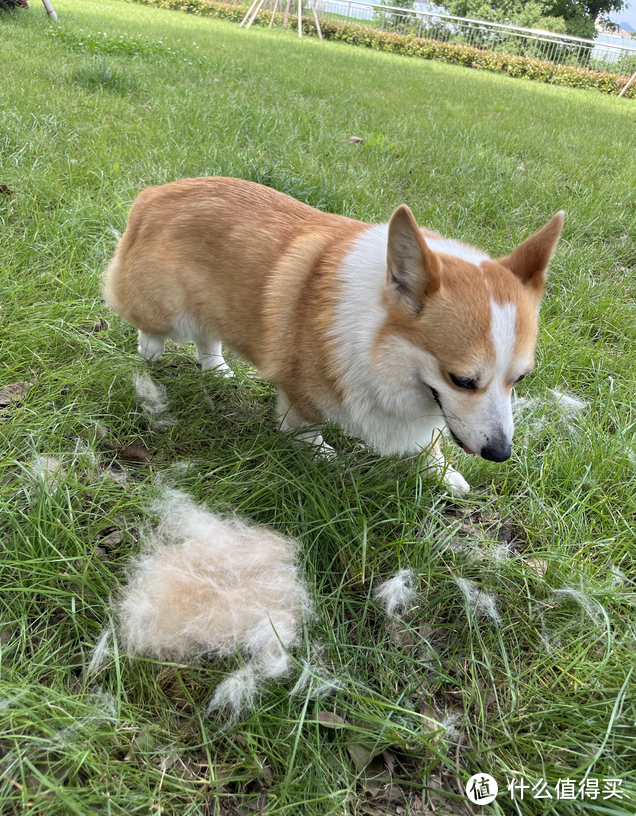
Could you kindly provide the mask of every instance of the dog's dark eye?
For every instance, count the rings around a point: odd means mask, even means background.
[[[514,381],[513,385],[515,385],[521,382],[524,378],[528,376],[531,372],[525,372],[527,373],[521,375]]]
[[[470,390],[476,390],[477,386],[475,380],[471,378],[465,377],[456,376],[449,373],[449,377],[455,386],[459,388]]]

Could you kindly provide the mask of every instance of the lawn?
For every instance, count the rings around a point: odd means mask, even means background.
[[[632,814],[636,808],[636,558],[636,399],[636,134],[636,103],[264,30],[108,0],[56,0],[60,24],[53,28],[36,0],[30,10],[0,15],[0,185],[1,387],[24,382],[0,409],[0,654],[0,813],[5,814],[266,814],[470,814],[459,793],[471,774],[488,772],[502,790],[493,804],[473,812],[535,814]],[[474,489],[465,500],[452,500],[419,471],[417,460],[380,459],[334,428],[325,434],[339,456],[320,463],[274,430],[274,389],[234,358],[234,381],[198,371],[192,348],[171,345],[162,361],[149,368],[136,353],[135,333],[100,300],[100,278],[137,191],[178,177],[229,174],[265,183],[325,210],[367,220],[384,220],[405,200],[421,224],[503,255],[563,207],[568,214],[543,305],[535,374],[516,389],[517,428],[511,461],[497,466],[446,447]],[[237,513],[297,538],[317,616],[305,626],[295,674],[265,687],[257,708],[232,725],[203,713],[215,687],[241,659],[190,666],[127,657],[116,648],[92,675],[87,668],[148,517],[147,504],[166,483],[185,491],[211,509]],[[408,566],[418,573],[418,605],[399,621],[388,621],[372,596],[376,584]],[[135,397],[133,375],[146,370],[166,389],[174,425],[154,426]],[[314,677],[301,694],[289,695],[304,660]],[[511,781],[538,787],[514,798],[506,788]],[[127,459],[130,445],[147,449],[146,462]],[[338,689],[322,699],[314,693],[325,679]],[[326,728],[320,721],[336,713],[346,727]],[[569,778],[579,799],[567,798]]]

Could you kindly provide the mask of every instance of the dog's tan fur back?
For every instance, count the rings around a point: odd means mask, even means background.
[[[300,222],[310,219],[314,228],[339,222],[357,223],[345,218],[324,214],[288,196],[260,185],[236,179],[209,178],[185,179],[145,190],[137,197],[130,212],[127,228],[106,274],[104,296],[111,307],[136,327],[149,335],[167,336],[183,313],[190,315],[213,336],[220,338],[259,369],[270,362],[265,356],[263,313],[265,306],[265,288],[280,258],[294,239],[294,230]],[[310,247],[291,250],[300,256],[291,274],[304,277],[309,270],[307,264]],[[282,297],[295,282],[286,278],[282,285]]]

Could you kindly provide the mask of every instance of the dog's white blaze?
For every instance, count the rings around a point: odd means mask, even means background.
[[[516,337],[516,305],[510,301],[500,307],[491,296],[491,337],[495,351],[495,379],[500,382],[504,379],[512,361]]]
[[[477,248],[449,239],[435,239],[425,238],[426,244],[432,251],[453,256],[479,266],[482,261],[490,259],[488,255]]]
[[[507,379],[514,353],[516,337],[516,307],[514,303],[508,302],[500,306],[491,297],[491,337],[495,352],[495,364],[493,380],[490,389],[490,406],[495,422],[501,422],[503,430],[508,438],[512,437],[513,423],[511,404],[507,389]]]

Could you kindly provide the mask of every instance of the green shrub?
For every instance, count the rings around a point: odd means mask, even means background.
[[[592,69],[563,65],[530,57],[506,55],[461,44],[436,41],[393,32],[386,32],[343,21],[324,19],[320,23],[324,38],[393,53],[441,61],[466,67],[493,71],[515,77],[575,88],[596,90],[606,94],[617,95],[628,81],[628,77]],[[182,11],[240,22],[246,13],[248,6],[210,0],[127,0],[151,6]],[[303,16],[302,26],[304,34],[317,36],[314,20]],[[260,11],[253,24],[270,24],[271,11]],[[636,83],[627,91],[626,96],[636,99]],[[282,22],[282,14],[278,14],[275,21]],[[290,22],[293,27],[297,18],[290,17]]]
[[[11,10],[17,8],[28,8],[29,6],[28,0],[0,0],[0,11],[6,11]]]

